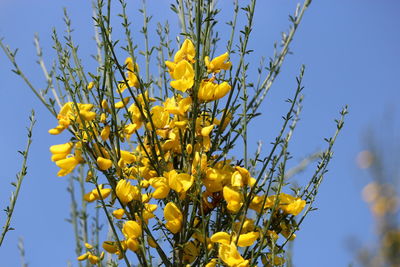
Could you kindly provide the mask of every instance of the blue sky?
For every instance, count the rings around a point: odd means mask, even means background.
[[[373,242],[374,227],[367,205],[361,201],[360,191],[368,181],[368,176],[355,167],[354,158],[363,147],[362,136],[368,126],[381,120],[386,109],[393,108],[398,114],[397,103],[400,96],[398,78],[400,74],[400,17],[400,2],[395,0],[314,0],[306,14],[293,43],[292,50],[294,54],[289,56],[284,64],[282,71],[261,109],[263,116],[255,121],[251,139],[254,148],[257,140],[263,140],[267,147],[277,132],[280,119],[286,108],[284,100],[291,95],[296,85],[295,78],[302,64],[306,64],[304,110],[292,143],[293,165],[304,157],[324,147],[323,138],[332,135],[335,129],[334,121],[343,105],[348,104],[350,113],[345,123],[345,127],[335,146],[335,154],[316,202],[318,209],[306,219],[294,244],[294,266],[316,267],[321,266],[346,266],[354,260],[354,253],[348,249],[349,240],[358,240],[363,243]],[[2,170],[0,177],[0,208],[5,208],[12,188],[10,184],[20,167],[20,157],[16,151],[22,149],[25,145],[28,116],[33,107],[36,111],[37,125],[34,130],[34,140],[29,161],[28,173],[21,190],[12,224],[16,230],[9,233],[0,251],[3,266],[19,266],[17,244],[18,236],[25,239],[26,258],[30,266],[62,266],[71,259],[75,267],[71,226],[65,220],[69,212],[69,199],[66,191],[67,179],[56,177],[57,168],[50,161],[48,146],[65,141],[66,136],[48,136],[47,130],[55,126],[55,121],[18,77],[10,71],[11,67],[4,54],[0,52],[0,95],[3,126],[0,132],[0,159]],[[0,0],[0,36],[13,48],[19,48],[18,59],[20,65],[36,86],[42,87],[46,84],[37,65],[33,43],[33,33],[38,32],[46,55],[52,58],[51,43],[51,30],[54,25],[62,34],[62,7],[67,7],[75,29],[74,35],[84,59],[90,60],[90,54],[94,52],[92,37],[91,10],[87,0],[84,4],[65,0],[56,1]],[[255,51],[253,55],[255,69],[261,56],[271,56],[274,42],[289,25],[288,16],[295,8],[295,1],[283,0],[257,1],[253,38],[248,46]],[[177,21],[168,7],[169,1],[148,0],[149,13],[155,15],[152,22],[169,20],[172,27],[177,27]],[[134,6],[130,6],[133,14],[133,25],[141,26],[142,20]],[[219,1],[224,10],[231,8],[230,1]],[[308,179],[307,172],[295,179]],[[1,215],[0,224],[5,221]]]

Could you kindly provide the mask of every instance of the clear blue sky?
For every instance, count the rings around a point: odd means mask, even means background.
[[[293,43],[292,50],[294,54],[289,56],[267,100],[262,107],[263,117],[254,122],[255,129],[250,138],[254,144],[261,139],[266,144],[271,142],[286,107],[284,100],[291,95],[296,84],[294,79],[302,63],[306,65],[304,112],[296,133],[292,148],[294,165],[303,157],[324,147],[323,138],[331,135],[335,127],[333,120],[344,105],[349,104],[350,113],[345,123],[345,127],[335,147],[335,154],[317,200],[316,204],[319,209],[311,214],[304,223],[294,245],[294,266],[325,267],[346,266],[353,261],[354,256],[348,248],[349,240],[359,239],[361,243],[373,241],[374,229],[367,205],[361,201],[360,190],[367,181],[367,176],[356,168],[354,159],[358,151],[362,149],[361,137],[368,125],[381,119],[386,107],[396,107],[400,96],[398,78],[400,74],[400,2],[396,0],[313,0]],[[19,266],[17,244],[18,236],[25,239],[26,258],[30,266],[65,266],[69,259],[75,264],[71,226],[65,220],[69,212],[69,197],[66,191],[67,179],[56,177],[57,167],[50,162],[49,146],[65,141],[66,136],[49,136],[46,131],[55,125],[55,121],[18,77],[9,71],[11,66],[3,53],[0,53],[0,114],[3,114],[0,135],[0,160],[1,164],[0,185],[0,208],[5,208],[12,188],[10,184],[20,167],[20,157],[16,151],[24,148],[29,113],[33,107],[36,111],[37,125],[34,131],[34,140],[29,161],[28,174],[23,185],[12,223],[16,230],[9,233],[0,251],[1,266]],[[74,25],[76,43],[81,43],[80,52],[86,60],[93,53],[92,28],[89,20],[91,13],[89,2],[38,0],[0,0],[0,35],[13,48],[19,48],[18,62],[37,87],[45,87],[45,81],[36,62],[33,34],[38,31],[46,55],[53,56],[51,49],[51,30],[54,25],[62,34],[62,7],[67,7]],[[255,25],[250,48],[256,51],[253,56],[255,67],[262,55],[271,56],[274,41],[280,39],[280,32],[288,28],[288,15],[296,8],[293,0],[259,0],[256,10]],[[149,0],[149,14],[155,14],[153,22],[169,20],[172,27],[177,27],[177,21],[168,7],[168,1]],[[135,26],[141,26],[142,20],[135,8],[131,6]],[[226,8],[230,7],[230,1],[218,1]],[[0,218],[1,226],[4,221],[4,213]],[[307,173],[297,179],[307,179]]]

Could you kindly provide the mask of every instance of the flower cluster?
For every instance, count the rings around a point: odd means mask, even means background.
[[[52,159],[60,169],[57,176],[64,176],[70,173],[80,164],[89,168],[86,181],[95,185],[83,197],[86,202],[104,202],[121,230],[120,237],[105,241],[102,247],[106,252],[117,255],[119,259],[126,257],[127,250],[134,252],[138,258],[143,257],[143,249],[155,249],[164,260],[169,253],[163,253],[161,243],[170,243],[174,257],[179,257],[181,262],[188,264],[201,261],[205,254],[209,262],[202,262],[209,267],[221,264],[229,266],[249,266],[252,260],[251,254],[242,255],[237,247],[245,248],[247,252],[251,247],[260,251],[266,265],[282,265],[284,259],[275,255],[279,238],[279,234],[284,238],[292,240],[297,229],[294,217],[300,214],[306,205],[305,200],[282,192],[272,195],[263,190],[247,168],[222,155],[214,146],[218,135],[224,132],[233,118],[232,112],[218,108],[218,103],[233,89],[227,80],[223,79],[222,71],[229,71],[232,65],[227,52],[211,60],[207,55],[200,63],[194,45],[190,39],[186,39],[171,61],[164,62],[171,77],[170,85],[173,96],[162,99],[152,98],[140,79],[138,66],[132,57],[126,58],[124,67],[126,74],[116,87],[119,101],[99,97],[97,104],[79,103],[75,101],[64,104],[57,117],[59,125],[50,130],[50,134],[59,134],[67,128],[74,136],[68,143],[51,146]],[[88,244],[88,251],[77,259],[98,263],[104,256],[95,256]],[[98,80],[88,83],[87,90],[92,91],[101,86]],[[108,180],[99,185],[97,173],[102,173]],[[161,231],[165,237],[156,236],[150,231],[152,227]],[[204,67],[197,75],[196,66]]]

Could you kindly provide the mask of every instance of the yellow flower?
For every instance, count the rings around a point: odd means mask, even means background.
[[[129,220],[124,223],[122,231],[126,239],[133,238],[135,239],[141,236],[142,232],[142,228],[141,228],[140,224],[135,221]]]
[[[154,177],[156,178],[151,178],[149,181],[152,187],[154,187],[156,190],[153,192],[152,197],[156,199],[163,199],[167,197],[169,193],[170,189],[167,178],[163,177]]]
[[[115,102],[115,107],[116,109],[120,109],[126,106],[129,102],[131,97],[129,96],[124,98],[123,97],[122,101],[120,101],[116,103]]]
[[[165,61],[165,63],[168,68],[171,75],[176,67],[176,63],[177,64],[182,61],[187,61],[193,64],[195,61],[195,55],[196,53],[195,48],[193,44],[189,39],[185,39],[180,49],[176,53],[174,57],[174,62],[169,61]]]
[[[174,62],[177,63],[183,60],[186,60],[190,62],[190,63],[194,63],[195,61],[195,57],[196,53],[195,48],[191,40],[187,39],[185,39],[180,49],[180,50],[177,51],[174,57]]]
[[[214,234],[213,234],[210,239],[212,242],[217,243],[228,245],[232,242],[232,236],[229,234],[225,232],[218,232]]]
[[[178,63],[175,68],[171,76],[175,80],[170,82],[171,87],[177,90],[184,92],[188,89],[192,87],[194,83],[194,75],[195,77],[194,71],[192,66],[188,61],[184,60]]]
[[[99,186],[99,190],[101,195],[101,198],[99,194],[98,193],[97,188],[95,188],[90,192],[84,195],[84,200],[88,202],[92,202],[96,200],[104,199],[108,197],[112,191],[110,188],[103,188],[103,186],[101,183]]]
[[[63,106],[57,116],[59,126],[49,130],[49,134],[58,134],[68,127],[72,122],[76,121],[78,123],[82,123],[81,118],[85,121],[91,121],[96,117],[96,113],[91,111],[94,105],[90,104],[86,104],[70,102],[66,102]],[[79,114],[78,112],[79,109]]]
[[[94,87],[95,83],[96,82],[92,81],[88,83],[90,84],[87,85],[87,89],[90,90]]]
[[[173,202],[170,202],[165,206],[164,211],[164,216],[167,221],[166,225],[165,223],[166,228],[174,234],[178,233],[181,229],[183,219],[183,215],[179,209]]]
[[[243,247],[245,247],[252,246],[256,240],[257,240],[259,236],[259,232],[256,232],[252,231],[254,232],[250,232],[243,234],[239,235],[238,246]]]
[[[225,53],[215,58],[210,62],[210,60],[208,56],[206,56],[204,60],[205,62],[205,64],[209,73],[213,72],[214,73],[219,73],[222,69],[224,70],[226,70],[230,69],[231,65],[232,65],[231,62],[227,61],[229,57],[229,53]]]
[[[175,97],[167,98],[164,103],[164,109],[171,114],[177,115],[181,115],[183,116],[188,110],[191,107],[192,101],[191,97],[182,98],[179,94],[175,99]]]
[[[228,210],[234,213],[238,212],[241,207],[243,204],[242,196],[241,193],[235,190],[230,187],[226,186],[224,186],[223,190],[223,194],[224,198],[227,203],[227,206]]]
[[[200,252],[200,246],[199,246],[197,241],[187,241],[183,246],[183,261],[186,263],[191,263],[195,261]]]
[[[118,86],[118,90],[121,94],[126,88],[127,90],[128,86],[130,87],[134,87],[139,88],[140,84],[138,79],[135,73],[135,71],[138,72],[138,66],[135,62],[134,64],[133,61],[131,57],[129,57],[125,60],[126,70],[127,68],[126,76],[127,84],[125,81],[121,81]]]
[[[121,219],[125,213],[124,209],[119,209],[115,210],[112,212],[113,216],[117,219]]]
[[[255,229],[254,220],[252,219],[246,218],[243,224],[240,234],[242,234],[250,232],[254,230]],[[237,222],[236,221],[233,225],[233,228],[235,232],[239,232],[240,224],[241,226],[241,221]]]
[[[232,242],[228,245],[224,244],[220,244],[219,251],[219,258],[230,267],[242,267],[249,266],[249,262],[248,260],[244,260],[237,249],[237,248],[234,242]]]
[[[130,221],[125,222],[122,231],[126,239],[127,246],[130,250],[135,251],[139,250],[139,243],[137,239],[141,236],[142,232],[142,229],[139,223],[130,220]]]
[[[186,173],[181,173],[179,174],[174,170],[171,171],[164,174],[164,175],[168,180],[169,187],[179,193],[183,193],[189,190],[189,189],[192,185],[194,181],[194,177]]]
[[[62,169],[56,174],[59,176],[64,176],[72,172],[78,164],[82,162],[81,158],[79,158],[74,156],[72,157],[71,157],[56,161],[56,165]]]
[[[131,183],[127,180],[122,179],[117,183],[116,190],[116,194],[120,201],[125,204],[128,203],[134,199],[134,193],[135,187],[131,185]]]
[[[233,242],[236,242],[237,236],[235,235],[231,235],[225,232],[218,232],[211,236],[210,240],[215,243],[219,243],[225,245],[229,245]],[[239,235],[239,238],[237,244],[240,247],[245,247],[252,246],[259,236],[259,232],[250,232],[248,233]]]
[[[75,144],[75,151],[73,156],[70,154],[66,154],[66,152],[71,152],[71,147],[72,143],[69,143],[61,145],[52,146],[49,150],[53,153],[52,160],[54,160],[57,166],[61,168],[59,172],[56,174],[59,176],[64,176],[70,173],[74,170],[77,165],[84,162],[83,158],[81,156],[81,146],[82,146],[81,142],[79,142]]]
[[[219,162],[213,167],[215,168],[207,168],[205,178],[203,179],[203,183],[206,187],[207,191],[212,192],[218,192],[223,190],[223,186],[224,186],[229,183],[231,175],[232,175],[232,169],[230,165],[229,167],[229,163],[225,164],[223,163],[225,162]]]
[[[131,114],[132,123],[126,126],[125,130],[124,131],[129,134],[131,134],[135,131],[139,129],[140,129],[141,126],[143,121],[142,118],[140,110],[136,105],[137,104],[132,104],[128,109],[130,116]]]
[[[271,196],[266,198],[266,200],[264,195],[260,196],[259,195],[255,195],[252,199],[250,204],[249,207],[249,208],[254,210],[258,213],[262,213],[265,209],[274,207],[273,206],[275,201],[275,196]],[[264,209],[262,205],[264,203],[264,204]],[[264,198],[265,200],[265,204],[264,202]]]
[[[131,153],[131,152],[123,150],[120,150],[120,156],[121,156],[118,162],[118,166],[122,168],[124,168],[126,164],[131,164],[135,162],[136,160],[136,156]]]
[[[217,100],[223,97],[231,90],[231,86],[226,82],[220,83],[222,84],[217,84],[212,81],[205,81],[205,80],[201,82],[200,87],[198,91],[198,99],[202,101],[212,101]]]
[[[104,158],[102,157],[98,157],[97,160],[97,164],[100,170],[107,170],[112,167],[112,161],[109,159]]]
[[[157,129],[161,129],[165,127],[169,123],[170,119],[169,114],[162,106],[154,106],[151,110],[151,114],[153,123],[155,128]],[[148,125],[148,128],[151,129],[151,125]]]
[[[86,252],[77,258],[78,261],[88,260],[92,265],[96,264],[100,262],[104,256],[104,251],[100,256],[100,257],[95,255],[90,252]]]
[[[150,219],[155,217],[154,212],[158,207],[157,204],[155,204],[145,203],[144,206],[142,216],[144,221],[145,220],[147,224],[147,221]]]
[[[68,142],[68,143],[56,145],[54,145],[50,147],[50,151],[53,155],[52,154],[51,160],[54,162],[59,160],[64,159],[70,154],[73,147],[74,146],[72,142]]]
[[[236,171],[232,174],[231,181],[231,185],[234,187],[243,187],[243,186],[248,184],[252,185],[254,184],[256,180],[250,176],[250,175],[249,171],[244,168],[237,166],[235,167]]]
[[[119,256],[120,260],[123,256],[119,249],[118,243],[114,241],[104,241],[102,245],[103,249],[109,253],[114,254],[120,255]],[[125,251],[127,248],[126,241],[124,240],[120,242],[122,249]]]
[[[100,134],[102,140],[105,141],[109,138],[110,132],[110,126],[108,125],[106,125],[103,129]]]
[[[282,192],[279,196],[279,208],[283,210],[286,213],[291,214],[296,216],[297,215],[303,210],[306,204],[306,201],[301,199],[297,197],[297,198],[287,194],[283,193]]]

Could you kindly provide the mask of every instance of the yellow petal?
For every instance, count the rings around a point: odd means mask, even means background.
[[[50,148],[50,152],[53,154],[69,154],[71,151],[73,147],[73,143],[72,142],[68,142],[68,143],[56,145],[51,146]]]
[[[87,259],[89,255],[89,254],[87,251],[86,253],[81,255],[78,257],[77,258],[78,261],[82,261]]]
[[[248,232],[250,233],[242,234],[239,237],[238,244],[238,246],[243,247],[251,246],[259,236],[259,232]]]
[[[134,252],[138,250],[140,246],[138,240],[136,239],[131,238],[127,239],[127,246],[130,250],[134,251]]]
[[[231,243],[231,235],[225,232],[218,232],[211,236],[210,240],[215,243],[219,243],[223,244],[228,245]]]
[[[101,132],[101,138],[104,142],[105,141],[109,138],[110,130],[110,126],[108,125],[106,125]]]
[[[214,127],[214,125],[210,125],[210,126],[205,127],[201,129],[201,135],[205,137],[208,136],[209,136],[209,135]]]
[[[229,266],[235,267],[240,265],[241,266],[247,266],[245,265],[241,265],[246,263],[247,262],[243,259],[234,243],[233,241],[230,245],[221,244],[219,248],[219,258]]]

